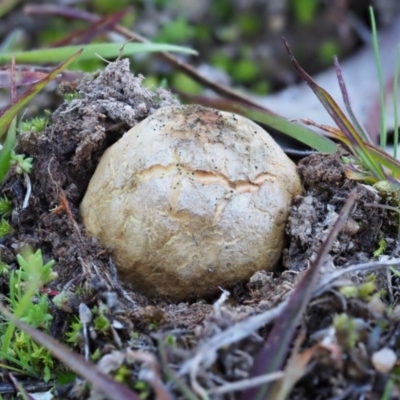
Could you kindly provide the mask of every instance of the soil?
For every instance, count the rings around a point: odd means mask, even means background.
[[[162,299],[148,299],[119,280],[110,249],[105,249],[94,239],[87,236],[79,218],[79,205],[90,179],[103,152],[130,128],[148,116],[157,109],[178,102],[170,93],[162,89],[151,91],[142,87],[142,78],[131,75],[128,60],[121,60],[109,65],[92,79],[86,77],[76,86],[63,86],[64,91],[78,92],[78,98],[69,102],[65,101],[52,115],[48,125],[42,133],[28,132],[20,136],[17,152],[34,158],[34,168],[28,180],[12,170],[0,191],[11,200],[15,210],[12,216],[13,233],[1,240],[0,251],[4,262],[15,266],[15,254],[28,245],[35,249],[41,249],[45,260],[54,259],[59,278],[49,286],[56,292],[64,290],[68,295],[61,309],[54,307],[51,334],[63,341],[71,316],[79,312],[79,304],[84,303],[90,307],[102,303],[108,306],[108,318],[116,328],[91,339],[91,347],[100,349],[102,358],[99,365],[105,371],[116,371],[127,359],[126,349],[151,352],[165,366],[178,370],[183,380],[189,384],[189,375],[194,373],[202,387],[210,389],[224,383],[237,381],[248,377],[255,357],[261,348],[270,326],[271,320],[259,325],[252,325],[253,318],[280,304],[312,261],[350,192],[356,189],[357,199],[347,223],[331,250],[327,268],[344,268],[345,264],[371,260],[382,239],[386,242],[385,255],[396,251],[397,217],[393,211],[375,206],[391,202],[372,187],[347,180],[341,154],[328,155],[315,154],[301,160],[298,166],[304,185],[304,195],[295,198],[287,228],[288,241],[280,270],[275,273],[258,272],[250,280],[231,288],[230,300],[223,292],[220,299],[200,300],[190,303],[173,304]],[[335,314],[347,310],[348,314],[363,321],[357,332],[361,342],[366,346],[364,353],[357,347],[349,350],[345,362],[335,363],[322,351],[317,354],[307,374],[292,393],[292,399],[327,398],[349,392],[349,399],[364,392],[382,393],[388,377],[371,369],[370,355],[382,342],[382,331],[377,332],[378,320],[385,321],[384,313],[371,312],[371,303],[345,298],[334,292],[321,294],[310,306],[302,325],[306,332],[304,346],[311,345],[322,331],[330,327]],[[138,379],[146,368],[145,364],[134,362],[129,365],[132,380]],[[63,398],[72,398],[79,389],[79,382],[59,390]],[[160,359],[160,342],[169,337],[174,337],[174,345],[165,348],[167,361]],[[397,337],[397,322],[383,337],[387,343]],[[377,290],[387,287],[385,275],[376,274]],[[365,281],[363,274],[349,277],[359,283]],[[105,356],[118,358],[118,362],[110,366]],[[77,396],[85,399],[90,393],[87,388]],[[172,385],[169,389],[180,399],[177,387]],[[224,332],[232,332],[228,339],[222,339]],[[219,395],[214,399],[239,398]],[[243,335],[244,326],[250,330]],[[194,361],[201,355],[198,365]]]
[[[332,260],[335,265],[341,266],[346,263],[364,262],[370,259],[373,251],[378,249],[380,239],[386,240],[388,254],[396,248],[397,219],[393,212],[373,206],[382,202],[379,192],[369,185],[360,184],[346,178],[345,167],[340,154],[328,155],[317,153],[301,160],[298,165],[298,170],[302,178],[305,190],[305,196],[298,196],[293,204],[287,230],[290,240],[289,248],[284,251],[284,266],[289,269],[302,271],[315,257],[317,252],[327,235],[351,191],[356,189],[357,195],[354,208],[343,230],[340,234],[331,251]]]

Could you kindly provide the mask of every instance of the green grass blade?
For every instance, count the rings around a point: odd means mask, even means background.
[[[12,120],[23,107],[41,90],[53,79],[60,73],[68,67],[72,62],[76,60],[81,53],[82,49],[72,55],[67,60],[63,62],[55,68],[43,79],[38,82],[34,85],[28,90],[22,94],[17,98],[15,103],[7,107],[0,116],[0,138],[3,136]]]
[[[390,171],[390,175],[397,179],[400,179],[400,161],[391,156],[382,149],[376,146],[366,144],[367,150],[370,156],[374,158],[376,162],[382,165]]]
[[[0,185],[7,175],[10,168],[11,156],[13,148],[14,149],[16,138],[16,118],[15,116],[10,125],[7,136],[2,149],[0,152]]]
[[[10,365],[0,363],[0,368],[11,371],[23,374],[24,373],[29,373],[32,377],[36,377],[37,378],[38,376],[34,370],[34,369],[29,366],[28,366],[21,362],[17,359],[16,358],[4,353],[0,352],[0,359],[4,359],[8,360],[8,361],[20,366],[21,368],[19,369]]]
[[[3,38],[1,43],[0,46],[0,54],[8,51],[16,46],[17,46],[18,42],[20,42],[21,36],[23,35],[22,31],[18,30],[14,30],[14,31],[8,34],[7,37]]]
[[[383,77],[381,63],[379,52],[379,48],[377,31],[374,13],[372,5],[369,8],[371,22],[372,34],[372,42],[373,46],[375,63],[377,70],[379,86],[380,112],[380,144],[381,148],[385,148],[387,143],[387,132],[385,116],[385,90],[383,81]]]
[[[98,56],[105,58],[116,58],[120,56],[128,56],[140,53],[157,52],[177,52],[196,55],[197,52],[189,48],[167,44],[151,43],[127,43],[124,45],[120,43],[96,43],[98,44],[80,45],[59,47],[57,48],[49,48],[20,52],[6,53],[0,54],[0,63],[9,62],[14,55],[16,62],[40,64],[44,62],[49,63],[58,63],[75,54],[77,51],[82,50],[80,61],[90,60]]]
[[[350,142],[355,151],[357,157],[359,158],[360,162],[380,180],[385,180],[385,175],[381,167],[370,155],[366,148],[365,143],[362,137],[327,91],[318,85],[299,64],[291,52],[287,42],[285,40],[284,42],[286,49],[291,61],[299,75],[302,77],[318,98],[336,124]]]
[[[398,105],[399,107],[398,100],[398,81],[400,70],[400,44],[397,49],[395,71],[393,87],[393,92],[394,114],[394,151],[393,155],[397,160],[397,156],[399,141],[399,126]]]
[[[278,115],[271,114],[251,107],[238,105],[234,108],[237,112],[257,122],[265,124],[293,138],[294,138],[316,150],[325,153],[335,153],[337,146],[333,141],[298,123],[290,121]]]
[[[31,282],[16,308],[14,312],[17,317],[20,317],[23,313],[29,306],[35,293],[38,289],[41,283],[37,280],[36,282]],[[14,334],[15,326],[12,322],[10,322],[4,335],[3,338],[1,350],[2,353],[7,353],[7,350],[10,346],[13,334]]]

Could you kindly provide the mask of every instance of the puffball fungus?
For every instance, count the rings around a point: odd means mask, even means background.
[[[95,237],[105,246],[111,248],[121,278],[131,283],[135,289],[151,297],[162,296],[175,301],[218,294],[219,289],[249,279],[254,272],[262,269],[271,270],[279,260],[284,241],[284,229],[293,197],[302,191],[301,183],[294,164],[268,134],[261,127],[241,116],[195,105],[161,108],[130,130],[104,153],[88,187],[80,208],[82,218],[89,234]]]

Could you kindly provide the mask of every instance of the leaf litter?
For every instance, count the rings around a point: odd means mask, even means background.
[[[304,186],[304,194],[295,198],[287,228],[287,242],[280,269],[274,273],[259,271],[247,282],[222,290],[220,298],[173,304],[164,299],[149,300],[118,280],[110,249],[105,249],[95,240],[87,236],[79,219],[78,208],[89,181],[103,152],[133,126],[161,107],[179,103],[168,91],[147,89],[142,86],[143,77],[131,75],[128,60],[119,60],[91,78],[85,78],[78,84],[63,84],[60,89],[65,93],[78,92],[73,100],[65,101],[52,115],[48,125],[42,133],[26,132],[18,138],[17,151],[35,159],[30,177],[31,191],[26,208],[21,208],[28,190],[23,177],[11,173],[0,189],[14,204],[12,219],[13,233],[1,239],[0,249],[3,262],[16,266],[15,255],[27,244],[42,251],[45,261],[55,258],[59,278],[49,287],[56,292],[64,291],[67,295],[61,308],[53,307],[52,335],[65,342],[71,316],[81,314],[85,327],[76,352],[99,351],[98,366],[103,373],[115,375],[126,369],[125,384],[134,385],[138,380],[147,382],[150,398],[189,398],[242,399],[241,392],[283,377],[282,388],[273,385],[273,396],[294,385],[289,398],[297,399],[322,398],[358,398],[362,395],[378,398],[390,381],[392,370],[383,368],[379,351],[390,349],[396,354],[400,315],[397,305],[399,278],[388,273],[388,266],[399,266],[399,258],[377,260],[373,255],[384,240],[386,255],[397,257],[398,216],[392,210],[374,206],[394,202],[373,188],[347,179],[343,160],[344,152],[332,155],[316,154],[302,159],[298,165]],[[254,364],[266,362],[259,356],[275,321],[285,315],[291,294],[301,298],[308,285],[299,286],[309,267],[317,259],[319,271],[303,316],[301,309],[296,315],[301,324],[292,333],[296,338],[294,347],[277,342],[277,351],[292,353],[288,361],[285,355],[275,369],[266,371],[265,375],[254,374]],[[346,222],[329,249],[327,259],[318,260],[318,255],[351,192],[355,198]],[[59,395],[68,398],[97,398],[96,385],[89,389],[78,379],[72,384],[58,388]],[[95,331],[95,318],[82,317],[82,311],[96,307],[105,307],[104,317],[110,322],[107,329]],[[275,338],[286,325],[275,325]]]

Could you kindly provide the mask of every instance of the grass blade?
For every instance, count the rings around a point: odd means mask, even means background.
[[[16,99],[15,103],[7,107],[0,115],[0,138],[3,136],[12,120],[23,107],[41,90],[53,79],[61,72],[67,68],[70,64],[78,58],[82,51],[80,50],[74,54],[51,71],[49,73],[46,77],[38,82],[28,90],[22,94]]]
[[[285,308],[277,319],[262,349],[255,360],[251,376],[253,377],[277,371],[281,368],[286,358],[297,327],[311,297],[316,283],[319,271],[332,247],[334,241],[344,225],[354,203],[357,194],[354,190],[349,196],[327,238],[321,246],[316,258],[312,263],[292,292]],[[264,400],[270,388],[269,383],[257,389],[249,389],[243,393],[242,399]]]
[[[10,125],[5,142],[4,143],[3,147],[0,152],[0,185],[7,175],[10,168],[11,158],[13,148],[14,149],[16,138],[16,118],[15,116]]]
[[[350,142],[357,156],[362,164],[380,180],[385,180],[386,178],[385,174],[381,167],[369,153],[366,149],[365,143],[360,135],[346,116],[328,92],[318,85],[301,67],[291,52],[287,42],[284,39],[284,44],[293,65],[298,73],[305,81],[314,92],[336,124]]]
[[[338,147],[334,142],[312,130],[305,127],[295,122],[290,121],[278,115],[272,114],[262,110],[259,110],[253,107],[244,105],[243,106],[237,105],[233,110],[257,122],[265,124],[272,127],[289,136],[298,140],[314,149],[324,153],[334,153]]]
[[[346,86],[344,80],[341,68],[339,63],[337,57],[335,57],[334,62],[335,69],[343,99],[346,109],[355,128],[355,129],[365,142],[373,143],[369,135],[362,126],[357,119],[351,107],[350,101]]]
[[[366,148],[369,153],[375,160],[375,161],[379,163],[388,169],[393,177],[400,180],[400,161],[391,156],[387,152],[380,148],[376,146],[365,144]]]
[[[138,53],[159,52],[177,52],[195,55],[198,53],[191,49],[184,47],[166,44],[152,43],[126,43],[124,46],[119,43],[98,43],[94,44],[85,45],[83,49],[81,45],[67,46],[55,48],[47,48],[21,52],[7,53],[0,54],[0,62],[9,62],[12,56],[15,56],[15,60],[20,63],[29,63],[40,64],[44,62],[49,63],[57,63],[70,57],[78,51],[82,50],[80,61],[90,60],[98,56],[105,58],[114,58],[133,55]]]
[[[393,88],[393,92],[394,114],[394,149],[393,156],[397,159],[398,148],[399,144],[399,127],[398,104],[398,82],[400,70],[400,44],[397,49],[396,62],[394,79]]]
[[[375,63],[377,70],[379,86],[380,113],[380,144],[381,148],[385,148],[387,143],[387,130],[385,116],[385,89],[383,81],[383,76],[382,69],[379,52],[379,48],[377,31],[374,13],[372,5],[369,8],[372,32],[372,41],[374,53]]]
[[[40,331],[29,326],[22,322],[11,313],[7,309],[3,304],[0,304],[0,311],[8,320],[20,329],[24,331],[32,337],[35,341],[48,350],[56,357],[72,370],[90,382],[95,388],[114,400],[140,400],[139,396],[124,385],[119,383],[109,376],[99,371],[94,364],[86,361],[84,357],[77,353],[72,352],[68,347],[58,342],[50,336]]]

